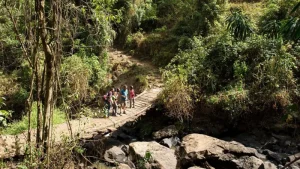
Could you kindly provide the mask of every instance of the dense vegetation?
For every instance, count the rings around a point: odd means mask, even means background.
[[[220,0],[206,1],[158,0],[132,3],[125,1],[120,1],[115,5],[120,9],[124,8],[123,13],[124,19],[118,24],[114,24],[117,31],[117,44],[126,49],[132,54],[138,57],[145,57],[150,59],[157,65],[162,67],[166,84],[161,99],[168,111],[168,115],[181,119],[187,119],[191,117],[208,118],[214,123],[227,123],[224,125],[233,127],[239,124],[253,126],[262,122],[266,125],[280,122],[294,123],[299,120],[299,87],[298,83],[299,77],[299,13],[299,2],[295,0],[289,1],[282,0],[274,1],[257,1],[253,2],[239,1],[224,1]]]
[[[232,128],[243,126],[243,128],[267,126],[279,123],[299,125],[300,97],[299,84],[300,70],[300,4],[298,0],[258,0],[254,1],[244,0],[237,1],[217,0],[123,0],[63,0],[55,13],[52,2],[45,1],[46,7],[43,11],[46,18],[41,21],[41,11],[36,11],[36,1],[30,0],[19,1],[5,0],[0,3],[0,110],[1,133],[16,134],[28,129],[28,125],[33,128],[39,126],[40,106],[47,106],[47,85],[48,61],[47,48],[51,49],[53,56],[57,56],[53,69],[53,79],[54,86],[51,110],[54,114],[53,123],[60,123],[99,99],[99,95],[111,85],[112,80],[108,75],[112,68],[108,61],[107,48],[113,44],[138,58],[150,60],[161,68],[166,87],[160,96],[159,100],[168,115],[182,121],[200,118],[216,124]],[[43,30],[45,30],[47,37],[43,39]],[[40,25],[44,21],[45,25]]]
[[[262,14],[253,16],[249,15],[236,5],[232,5],[229,11],[225,11],[225,17],[218,21],[208,34],[197,34],[188,40],[189,44],[185,49],[180,48],[178,53],[166,67],[164,73],[167,83],[166,87],[167,89],[163,96],[163,100],[166,105],[171,105],[169,109],[172,116],[178,116],[177,110],[173,109],[176,105],[185,107],[189,105],[194,107],[196,115],[201,118],[207,117],[211,120],[227,126],[233,127],[238,125],[251,127],[263,123],[264,126],[285,121],[288,123],[294,123],[299,121],[299,86],[298,82],[299,78],[299,24],[297,20],[299,16],[299,10],[297,10],[297,1],[269,1],[258,3]],[[178,95],[178,91],[185,91],[189,102],[184,102],[174,99]],[[179,114],[182,116],[187,116],[187,114]],[[178,89],[172,86],[177,85]],[[214,5],[218,5],[216,1]]]

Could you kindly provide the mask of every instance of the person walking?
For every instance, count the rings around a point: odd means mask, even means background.
[[[115,90],[112,96],[112,100],[111,101],[113,102],[111,102],[113,110],[112,113],[113,116],[116,116],[117,114],[117,109],[118,105],[117,102],[118,92],[116,91]]]
[[[122,90],[121,91],[121,106],[123,110],[123,114],[126,114],[126,102],[128,98],[128,92],[127,85],[124,85]]]
[[[135,106],[134,107],[135,103],[135,92],[133,87],[131,84],[129,92],[130,107],[130,108],[134,108]]]
[[[118,108],[120,111],[119,115],[121,116],[121,115],[122,111],[121,113],[122,109],[121,106],[122,108],[122,97],[120,88],[117,88],[116,92],[117,90],[117,102]]]
[[[112,88],[111,89],[106,95],[105,102],[106,106],[105,104],[106,110],[105,111],[106,117],[109,117],[110,108],[112,107],[112,97],[115,90],[116,89]]]

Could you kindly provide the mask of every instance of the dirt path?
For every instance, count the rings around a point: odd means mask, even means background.
[[[153,66],[148,62],[143,62],[136,59],[120,51],[111,49],[109,53],[110,60],[113,66],[118,65],[125,65],[120,68],[126,68],[130,69],[131,66],[136,67],[143,68],[137,70],[147,70],[147,75],[146,77],[149,81],[148,85],[144,91],[136,97],[135,108],[127,109],[127,114],[122,114],[122,116],[111,117],[107,118],[92,118],[86,117],[75,120],[70,121],[73,136],[78,136],[81,138],[90,138],[94,135],[109,128],[116,128],[124,124],[129,121],[133,121],[146,112],[147,109],[152,106],[153,103],[162,89],[162,85],[161,80],[158,69]],[[26,132],[15,136],[11,135],[4,135],[0,136],[0,158],[9,158],[18,155],[24,154],[25,147],[26,141]],[[59,142],[63,136],[71,136],[67,123],[62,123],[64,124],[54,125],[52,139]],[[119,78],[115,81],[115,85],[118,86],[124,83],[129,83],[131,80],[130,73],[126,75],[123,75],[129,72],[127,71],[120,74]],[[35,138],[35,130],[33,130],[32,138]],[[130,66],[126,65],[130,63]],[[140,72],[134,72],[138,74]]]
[[[162,86],[161,75],[159,71],[159,69],[152,65],[153,64],[149,61],[142,61],[138,59],[126,54],[122,51],[114,49],[109,49],[108,54],[109,54],[110,62],[111,66],[112,64],[112,73],[111,71],[113,83],[115,87],[119,87],[124,84],[131,85],[135,86],[140,84],[136,84],[137,77],[142,76],[143,76],[147,79],[148,85],[147,83],[147,88],[151,88],[156,87],[161,88]]]

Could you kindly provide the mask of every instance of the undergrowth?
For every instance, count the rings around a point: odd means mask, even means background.
[[[8,125],[8,127],[4,128],[1,132],[1,134],[6,134],[15,135],[23,132],[28,129],[28,120],[29,122],[28,116],[24,116],[20,121],[15,121]],[[60,124],[65,122],[65,113],[60,110],[56,108],[55,110],[54,108],[53,120],[53,124]],[[36,102],[32,105],[31,124],[31,128],[36,128],[37,126],[37,109]]]

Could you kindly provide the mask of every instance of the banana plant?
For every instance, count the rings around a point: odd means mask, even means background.
[[[293,16],[300,7],[300,2],[298,2],[295,7],[294,7],[290,13],[290,18],[286,20],[282,29],[282,33],[284,37],[288,40],[297,41],[300,39],[300,17],[296,15],[294,16]]]
[[[227,25],[227,29],[231,32],[235,39],[244,40],[254,32],[249,18],[245,15],[244,15],[240,9],[231,9],[231,14],[227,17],[226,21]]]

